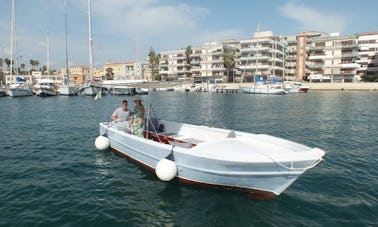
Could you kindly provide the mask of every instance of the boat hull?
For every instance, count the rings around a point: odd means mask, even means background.
[[[105,123],[100,123],[100,135],[106,134],[110,141],[110,147],[119,153],[126,156],[141,165],[149,169],[154,170],[158,162],[169,155],[173,151],[174,162],[177,164],[177,172],[176,179],[180,181],[189,183],[196,184],[235,189],[247,192],[254,198],[261,199],[268,199],[276,197],[280,194],[288,187],[303,173],[307,170],[306,168],[289,170],[286,168],[269,159],[262,161],[253,162],[238,160],[227,160],[227,158],[215,157],[210,157],[205,153],[215,148],[219,154],[226,153],[235,153],[226,145],[231,143],[240,149],[238,152],[246,152],[250,148],[241,140],[229,138],[221,141],[217,144],[211,143],[196,146],[189,148],[182,147],[158,142],[138,137],[118,129],[119,127]],[[313,159],[297,162],[297,166],[309,166],[318,161],[319,157]],[[291,162],[283,162],[279,164],[288,166]]]
[[[94,96],[98,94],[100,90],[101,92],[101,94],[105,94],[105,88],[99,87],[101,86],[89,85],[91,86],[86,86],[81,89],[81,94],[83,95],[90,96]]]
[[[17,88],[15,89],[9,89],[7,94],[9,95],[7,96],[16,97],[31,96],[33,95],[33,91],[31,89],[27,89]]]
[[[58,90],[59,95],[67,96],[71,96],[78,95],[78,88],[75,86],[61,86]]]
[[[59,95],[58,94],[56,90],[53,90],[45,88],[41,88],[36,91],[36,95],[40,97],[55,96]]]
[[[246,94],[270,94],[279,95],[283,95],[287,93],[284,89],[277,88],[273,88],[266,86],[257,86],[255,87],[244,87],[240,88],[240,91]]]

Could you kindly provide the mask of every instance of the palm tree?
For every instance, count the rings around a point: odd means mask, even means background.
[[[25,64],[23,62],[21,65],[21,69],[23,70],[21,70],[22,74],[25,74]]]
[[[225,50],[225,53],[223,57],[223,61],[225,66],[227,70],[227,75],[228,81],[230,81],[230,77],[229,75],[231,67],[233,69],[234,69],[235,63],[234,55],[234,51],[233,50],[228,48],[228,49]],[[234,82],[233,80],[232,82]]]
[[[31,58],[29,62],[32,67],[32,70],[34,70],[35,62],[36,61],[32,59]]]
[[[47,66],[45,65],[43,65],[42,69],[42,73],[46,75],[49,75],[49,71],[48,73]]]
[[[161,80],[161,76],[160,78],[158,71],[158,68],[161,56],[160,54],[156,54],[152,47],[151,47],[148,55],[149,57],[149,62],[151,67],[153,80]]]
[[[39,64],[40,64],[38,60],[35,60],[35,64],[37,67],[38,69]]]
[[[114,80],[114,77],[113,68],[107,68],[106,71],[107,72],[105,76],[106,80]]]
[[[7,68],[9,72],[11,61],[11,60],[7,58],[6,57],[5,62],[7,64]]]
[[[188,69],[188,71],[190,72],[191,67],[190,63],[191,61],[191,55],[193,52],[191,45],[190,45],[186,47],[185,53],[188,66],[189,65],[187,69]],[[191,73],[188,74],[190,75],[188,76],[190,76]]]

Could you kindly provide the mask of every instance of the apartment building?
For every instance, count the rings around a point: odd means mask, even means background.
[[[333,33],[326,37],[316,37],[310,38],[309,43],[307,65],[309,69],[309,74],[306,73],[307,78],[311,81],[347,82],[354,82],[356,78],[356,70],[361,66],[355,62],[358,58],[358,50],[357,35],[341,36],[337,33]]]
[[[186,49],[178,49],[180,50],[166,51],[160,52],[160,57],[161,55],[159,66],[160,66],[159,71],[160,76],[161,74],[161,80],[166,81],[184,81],[191,80],[191,76],[190,65],[189,60],[186,54]]]
[[[207,81],[212,82],[228,82],[229,80],[227,70],[224,65],[224,57],[226,49],[232,49],[233,53],[237,53],[238,51],[239,42],[234,40],[225,40],[221,42],[208,42],[201,46],[191,47],[191,53],[188,57],[186,48],[172,51],[166,51],[160,52],[161,57],[160,60],[160,67],[159,72],[163,81],[176,81],[174,80],[182,81],[205,82]]]
[[[300,81],[307,78],[307,76],[311,73],[310,68],[314,68],[314,65],[309,65],[307,64],[308,59],[308,55],[309,49],[316,50],[318,47],[311,47],[310,39],[317,37],[325,37],[329,35],[321,32],[303,32],[298,35],[290,35],[285,37],[286,42],[287,41],[285,49],[285,71],[284,76],[285,80]]]
[[[139,62],[116,62],[118,63],[107,62],[104,66],[104,74],[105,76],[108,71],[110,68],[113,74],[113,80],[131,80],[142,79],[142,64]]]
[[[88,80],[89,78],[89,67],[87,66],[71,66],[73,67],[69,67],[69,79],[70,81],[74,81],[79,85],[84,84],[85,80]]]
[[[374,76],[378,76],[378,32],[367,32],[363,33],[359,33],[358,36],[358,46],[359,44],[358,54],[359,58],[355,61],[361,66],[357,70],[357,77],[359,78],[363,75]]]
[[[286,44],[286,40],[282,37],[274,36],[271,31],[267,31],[263,32],[255,32],[253,38],[248,39],[240,40],[240,55],[239,59],[240,63],[239,68],[241,72],[241,82],[250,82],[254,81],[255,76],[261,79],[283,79],[285,70],[284,67],[284,47]]]

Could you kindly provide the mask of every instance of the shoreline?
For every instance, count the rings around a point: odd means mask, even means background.
[[[302,83],[305,85],[309,86],[310,90],[329,91],[378,91],[378,83],[376,82],[360,82],[358,83]]]
[[[310,87],[310,91],[374,91],[378,92],[378,82],[368,82],[348,83],[338,83],[324,82],[320,83],[312,82],[310,83],[306,82],[302,82],[303,85]],[[220,86],[225,86],[231,88],[239,88],[244,86],[248,86],[254,83],[223,83],[221,84],[216,84]]]

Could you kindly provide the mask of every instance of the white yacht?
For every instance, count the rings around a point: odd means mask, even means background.
[[[35,85],[36,91],[36,95],[42,97],[50,96],[54,96],[58,95],[57,89],[56,87],[53,79],[41,79],[37,85]]]
[[[17,76],[16,79],[16,83],[10,85],[8,91],[7,90],[7,95],[13,97],[29,96],[33,95],[33,92],[31,84],[24,79],[23,77]]]

